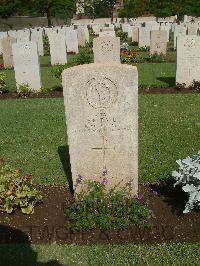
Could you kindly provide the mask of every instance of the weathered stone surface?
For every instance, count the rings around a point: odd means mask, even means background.
[[[163,25],[163,23],[160,27],[161,32],[162,31],[166,31],[167,33],[167,42],[169,42],[169,35],[171,26],[169,25]]]
[[[105,31],[99,32],[99,37],[107,37],[105,36],[110,37],[116,37],[115,31],[111,30],[106,30],[108,31],[103,30]]]
[[[101,27],[101,25],[99,24],[93,24],[91,25],[93,30],[93,32],[96,34],[94,35],[98,35],[100,31]]]
[[[1,41],[2,39],[7,37],[7,32],[0,32],[0,56],[3,52],[2,45]]]
[[[18,39],[17,38],[17,31],[15,30],[12,30],[8,31],[8,36],[11,37]]]
[[[14,44],[13,45],[13,56],[14,66],[15,76],[17,87],[18,89],[20,84],[28,84],[30,88],[34,90],[35,91],[39,91],[41,87],[40,71],[38,55],[37,46],[37,44],[32,42],[18,42]]]
[[[139,30],[139,47],[151,46],[150,45],[150,30],[144,27],[140,27]]]
[[[139,27],[137,27],[133,26],[132,29],[132,42],[138,42],[139,40]]]
[[[182,25],[178,25],[175,27],[174,34],[174,49],[176,49],[177,43],[177,38],[182,36],[186,36],[186,28]]]
[[[167,32],[165,31],[151,31],[151,35],[150,50],[150,55],[156,54],[161,55],[161,54],[166,55],[167,47]]]
[[[138,190],[138,75],[136,67],[125,65],[117,65],[92,64],[88,65],[78,66],[64,70],[62,75],[63,81],[63,89],[66,115],[67,119],[67,128],[71,167],[74,188],[78,193],[81,189],[81,185],[76,188],[76,184],[77,175],[81,175],[88,180],[95,180],[102,181],[102,177],[108,177],[108,188],[115,187],[118,189],[129,185],[133,193],[136,194]]]
[[[86,36],[85,31],[83,26],[78,26],[77,30],[78,36],[78,45],[81,47],[85,47],[87,40],[86,41]]]
[[[79,53],[77,52],[79,52],[78,45],[78,35],[76,30],[67,30],[66,33],[66,38],[67,52]]]
[[[194,36],[187,36],[183,37],[178,37],[177,42],[177,63],[176,78],[176,82],[181,84],[184,83],[188,86],[192,84],[193,80],[200,81],[200,57],[198,52],[196,51],[200,51],[200,37]]]
[[[5,37],[7,38],[2,38],[1,42],[2,46],[2,50],[3,56],[4,66],[7,67],[12,67],[13,65],[13,57],[12,46],[15,42],[16,44],[16,38],[10,37]]]
[[[67,51],[66,44],[66,39],[65,35],[54,32],[53,32],[49,34],[50,51],[51,57],[51,65],[62,64],[66,64],[67,62],[67,54],[66,49]]]
[[[188,27],[187,31],[188,35],[197,35],[198,27],[198,23],[188,23],[187,27],[188,25]]]
[[[110,63],[108,64],[115,63],[120,63],[120,38],[118,37],[97,37],[99,38],[94,38],[93,43],[94,61],[94,63],[104,63],[102,64]]]
[[[42,56],[44,55],[43,40],[43,32],[42,28],[38,29],[32,29],[31,32],[31,40],[32,42],[36,42],[37,44],[38,49],[38,53],[41,57]]]
[[[20,41],[21,42],[25,42],[30,41],[30,30],[29,29],[26,29],[22,30],[18,30],[17,33],[17,42]]]

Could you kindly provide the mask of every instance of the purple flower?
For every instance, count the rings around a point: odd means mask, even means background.
[[[140,201],[141,202],[145,201],[144,200],[144,195],[143,194],[139,194],[135,196],[136,200]]]
[[[152,192],[154,196],[159,196],[159,193],[155,190],[151,189],[151,193]]]
[[[83,175],[82,177],[79,173],[76,180],[77,185],[78,184],[81,183],[82,179],[83,181]]]
[[[102,183],[103,186],[106,186],[108,183],[108,178],[104,177],[106,178],[103,178]]]
[[[80,209],[80,205],[76,205],[75,209],[77,210],[75,211],[79,211]]]
[[[105,176],[108,174],[107,171],[107,169],[103,170],[103,171],[102,175]]]

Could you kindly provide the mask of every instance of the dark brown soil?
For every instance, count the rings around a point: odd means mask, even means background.
[[[9,99],[31,98],[58,98],[63,97],[63,93],[60,87],[60,90],[46,93],[33,93],[25,97],[20,97],[17,93],[11,92],[0,94],[0,100]],[[155,88],[151,87],[149,88],[139,88],[139,94],[177,94],[194,93],[198,93],[198,92],[189,88],[183,88],[180,90],[175,87],[163,88]]]
[[[151,227],[133,226],[126,230],[110,230],[103,232],[99,230],[95,230],[87,232],[77,233],[70,232],[67,225],[67,221],[65,217],[66,203],[66,198],[72,197],[68,189],[61,186],[46,186],[40,187],[43,195],[43,203],[35,207],[35,213],[29,216],[23,215],[19,210],[10,215],[0,212],[0,243],[48,243],[67,244],[74,243],[78,244],[115,243],[157,243],[196,242],[200,242],[200,213],[193,211],[188,214],[182,214],[187,197],[181,190],[175,189],[171,186],[157,187],[141,186],[140,191],[145,196],[152,214]]]

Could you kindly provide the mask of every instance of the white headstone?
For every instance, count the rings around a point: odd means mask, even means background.
[[[110,31],[105,31],[99,32],[99,37],[116,37],[115,31],[108,30]]]
[[[115,63],[119,64],[120,62],[120,38],[116,37],[97,37],[99,38],[94,38],[93,43],[94,61],[94,63],[101,63],[105,64],[107,63],[112,64],[110,63]]]
[[[20,85],[24,84],[28,84],[30,88],[34,90],[35,91],[39,91],[41,87],[40,71],[38,53],[37,48],[37,44],[33,42],[18,42],[12,45],[13,52],[13,56],[14,66],[15,76],[17,87],[18,89]]]
[[[38,53],[41,57],[42,56],[44,55],[43,40],[43,30],[41,29],[32,29],[31,32],[31,40],[32,42],[36,42],[38,47]]]
[[[200,56],[198,52],[196,51],[200,51],[200,37],[198,36],[186,36],[184,37],[178,37],[177,42],[177,63],[176,78],[176,82],[181,84],[185,83],[187,87],[188,86],[191,85],[194,80],[200,82]]]
[[[51,59],[51,65],[61,64],[63,65],[67,63],[67,56],[66,39],[65,35],[54,32],[49,34],[50,51]]]
[[[7,32],[0,32],[0,56],[3,52],[3,50],[1,41],[2,39],[7,37],[7,35],[8,37]]]
[[[78,35],[76,30],[70,30],[66,31],[66,38],[67,52],[70,52],[68,53],[72,52],[77,54],[79,52],[78,45]]]
[[[22,42],[26,42],[30,41],[30,30],[29,29],[26,29],[22,30],[18,30],[17,33],[17,43],[18,41]]]
[[[16,38],[10,37],[4,37],[6,38],[2,38],[1,43],[2,47],[3,59],[5,68],[6,67],[12,67],[13,65],[13,57],[12,46],[15,42],[16,44]]]
[[[127,186],[131,189],[133,195],[138,192],[138,75],[136,67],[118,64],[113,65],[92,64],[79,66],[64,70],[62,75],[63,79],[63,88],[65,108],[67,120],[67,130],[70,158],[73,183],[76,194],[82,190],[83,186],[76,187],[76,180],[78,175],[82,176],[87,180],[103,181],[103,176],[108,178],[108,188],[122,189]]]
[[[151,31],[151,36],[150,51],[150,55],[155,55],[153,54],[162,55],[166,55],[167,49],[167,32],[165,31]]]
[[[144,27],[140,27],[139,30],[139,47],[141,47],[150,46],[150,33],[149,29],[147,29]]]
[[[176,49],[177,42],[177,38],[182,36],[186,36],[186,28],[181,25],[182,26],[178,25],[175,27],[174,34],[174,49]]]

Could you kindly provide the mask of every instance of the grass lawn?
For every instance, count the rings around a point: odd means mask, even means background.
[[[0,123],[1,127],[0,134],[0,156],[13,165],[33,174],[35,182],[42,184],[66,184],[66,176],[70,170],[67,154],[67,142],[63,98],[58,99],[32,99],[4,100],[0,102]],[[199,149],[200,129],[200,94],[189,95],[144,95],[139,97],[139,179],[140,183],[146,183],[155,181],[166,178],[176,166],[176,160],[197,153]],[[61,161],[65,162],[64,169]]]
[[[121,266],[132,265],[139,265],[143,266],[147,265],[156,266],[170,265],[179,266],[179,265],[196,266],[200,264],[200,258],[198,255],[200,251],[200,244],[174,244],[170,245],[105,245],[81,246],[71,245],[67,246],[49,245],[35,245],[31,246],[19,245],[10,245],[0,246],[1,262],[1,266],[72,266],[81,265],[86,266],[117,265]]]

